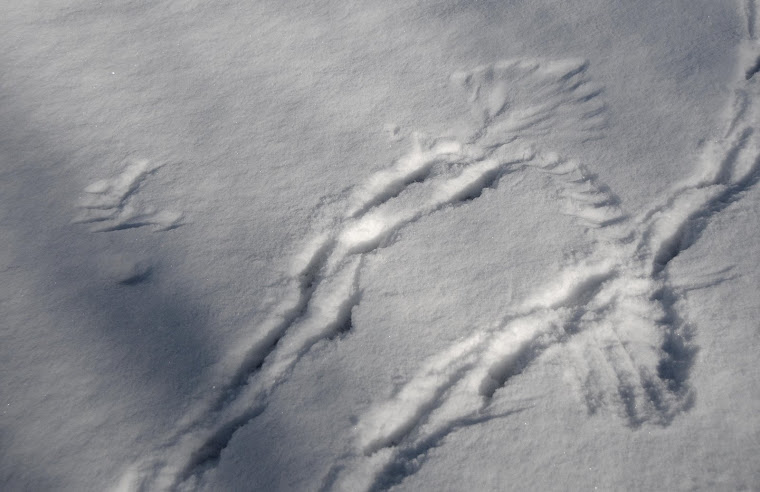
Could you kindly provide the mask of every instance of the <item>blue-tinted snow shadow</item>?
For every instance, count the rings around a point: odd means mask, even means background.
[[[47,478],[46,459],[58,452],[68,455],[88,452],[87,447],[111,449],[113,436],[121,429],[145,428],[145,435],[134,435],[134,442],[116,445],[126,455],[145,451],[182,413],[190,397],[199,392],[199,383],[216,358],[215,341],[207,307],[191,292],[198,279],[183,278],[166,265],[177,259],[171,236],[176,230],[141,241],[138,236],[153,234],[144,228],[93,234],[84,225],[71,223],[80,184],[73,181],[65,170],[75,149],[53,128],[36,128],[24,118],[23,111],[6,104],[0,131],[0,228],[9,263],[3,267],[15,270],[20,285],[4,285],[5,303],[0,303],[0,318],[16,326],[7,326],[8,332],[25,338],[26,353],[14,350],[12,339],[2,352],[22,374],[6,373],[3,378],[9,385],[22,379],[51,388],[56,379],[78,376],[90,381],[86,399],[72,408],[62,408],[59,400],[67,396],[53,392],[39,403],[34,386],[15,388],[18,403],[35,406],[34,411],[58,422],[62,411],[82,415],[100,408],[114,408],[108,428],[94,425],[90,435],[78,434],[79,443],[64,439],[67,424],[55,429],[52,423],[39,422],[40,432],[33,432],[25,419],[3,422],[1,426],[22,440],[26,453],[22,463],[16,454],[3,454],[0,469],[13,471],[0,487],[6,490],[17,488],[43,489],[50,481],[66,489],[66,479],[94,484],[106,474],[128,463],[114,462],[115,455],[100,464],[66,472],[57,479]],[[104,272],[103,253],[131,253],[148,259],[151,265],[121,279]],[[60,374],[45,372],[46,366],[67,368]],[[41,432],[46,436],[35,443],[28,440]],[[12,101],[12,95],[0,94],[1,101]],[[108,233],[108,240],[94,239]],[[150,249],[160,243],[160,251]]]

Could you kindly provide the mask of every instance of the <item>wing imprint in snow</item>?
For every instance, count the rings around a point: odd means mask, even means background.
[[[356,425],[355,455],[342,458],[327,475],[325,490],[376,490],[390,488],[418,470],[430,449],[441,444],[450,433],[494,416],[489,413],[490,399],[536,360],[550,345],[563,344],[578,379],[577,387],[590,414],[612,410],[632,429],[647,425],[668,425],[677,414],[691,407],[694,395],[688,379],[696,351],[691,327],[680,313],[681,287],[671,284],[667,269],[669,262],[694,243],[711,218],[737,200],[760,181],[760,138],[756,129],[760,112],[760,83],[754,75],[759,45],[755,38],[756,12],[754,1],[748,1],[748,41],[740,47],[740,60],[746,67],[737,81],[723,136],[706,146],[691,178],[679,184],[658,205],[634,218],[623,213],[613,194],[575,162],[538,151],[526,167],[554,174],[565,198],[571,202],[568,210],[587,226],[597,228],[600,233],[614,229],[588,258],[566,268],[555,282],[535,290],[531,296],[508,308],[504,321],[494,328],[483,328],[424,363],[417,373],[390,399],[372,406]],[[518,139],[512,131],[540,127],[546,117],[526,118],[530,124],[520,124],[505,111],[512,104],[499,78],[504,63],[458,74],[455,79],[470,92],[470,99],[483,124],[470,140],[473,146],[482,141],[492,146],[503,133],[503,146]],[[583,63],[569,63],[559,72],[569,80],[586,70]],[[513,64],[525,78],[539,70],[534,63]]]

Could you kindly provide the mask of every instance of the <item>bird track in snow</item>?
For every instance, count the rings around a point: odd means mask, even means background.
[[[74,219],[73,223],[91,224],[91,232],[103,232],[135,228],[151,225],[157,230],[168,230],[179,226],[182,219],[182,214],[177,212],[155,210],[154,208],[142,205],[135,197],[146,178],[156,172],[162,166],[151,164],[147,159],[136,160],[125,166],[121,173],[111,178],[97,181],[86,187],[78,203],[79,213]]]
[[[551,177],[563,200],[563,211],[594,232],[595,252],[565,268],[555,280],[508,307],[501,322],[482,328],[430,359],[389,400],[372,405],[356,425],[354,453],[340,459],[327,474],[322,489],[368,490],[389,488],[416,471],[430,448],[441,444],[452,431],[497,417],[488,412],[491,398],[551,347],[561,343],[577,377],[577,389],[590,414],[604,410],[618,414],[626,426],[668,425],[677,414],[690,408],[694,395],[688,379],[695,352],[690,327],[679,312],[679,287],[671,283],[666,266],[696,241],[709,220],[760,181],[760,145],[755,128],[759,111],[757,77],[748,75],[760,52],[755,34],[757,11],[753,0],[746,1],[747,39],[738,50],[744,72],[737,78],[723,138],[707,143],[693,176],[672,188],[659,204],[636,216],[625,214],[616,196],[577,160],[563,158],[542,148],[547,134],[568,133],[584,141],[600,137],[606,125],[603,91],[589,81],[586,60],[543,61],[533,59],[501,62],[452,75],[452,84],[465,92],[479,125],[465,140],[416,138],[412,150],[389,168],[373,174],[345,200],[343,213],[325,230],[314,235],[297,259],[288,281],[291,292],[241,346],[245,349],[231,357],[239,368],[211,404],[186,416],[155,454],[131,469],[129,482],[137,489],[170,489],[191,484],[216,463],[235,432],[265,410],[269,396],[285,380],[302,356],[321,340],[343,336],[352,329],[351,311],[361,300],[361,272],[364,254],[393,244],[399,230],[448,206],[465,205],[510,173],[539,172]]]

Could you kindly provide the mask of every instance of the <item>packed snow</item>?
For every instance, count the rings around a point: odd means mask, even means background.
[[[760,375],[760,297],[760,5],[757,0],[407,1],[302,2],[41,0],[6,4],[0,19],[0,272],[0,490],[179,490],[760,490]]]

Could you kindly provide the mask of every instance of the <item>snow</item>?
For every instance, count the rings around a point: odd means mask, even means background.
[[[760,395],[757,366],[760,272],[757,267],[760,163],[759,9],[756,0],[580,1],[248,2],[41,0],[9,4],[0,18],[0,263],[0,489],[5,490],[647,490],[753,490],[760,487]]]

